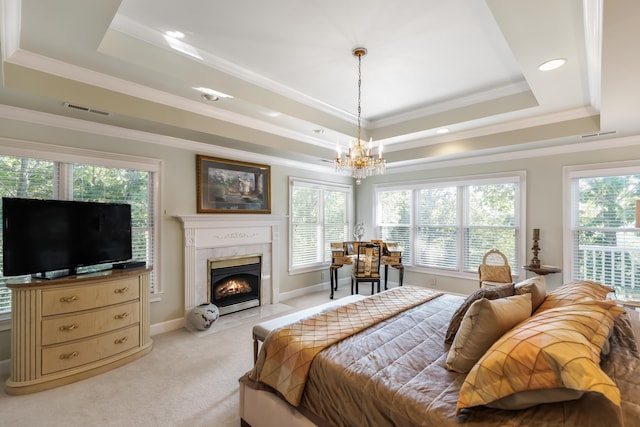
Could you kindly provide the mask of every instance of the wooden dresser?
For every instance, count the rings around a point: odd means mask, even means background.
[[[6,284],[12,292],[11,374],[6,383],[6,393],[13,395],[24,394],[44,390],[96,375],[135,360],[151,350],[149,311],[149,277],[151,268],[116,270],[49,280],[33,280],[27,283]]]

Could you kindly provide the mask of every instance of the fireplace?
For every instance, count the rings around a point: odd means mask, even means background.
[[[260,306],[278,303],[279,296],[279,273],[282,248],[283,244],[280,240],[280,230],[287,220],[286,216],[255,214],[228,214],[221,215],[182,215],[178,217],[183,226],[184,260],[184,289],[185,317],[197,306],[210,301],[210,275],[207,267],[209,259],[218,259],[260,255],[262,269],[260,279]]]
[[[261,285],[261,254],[234,257],[207,259],[208,275],[208,300],[217,306],[221,315],[230,313],[260,305],[261,297],[260,293]]]

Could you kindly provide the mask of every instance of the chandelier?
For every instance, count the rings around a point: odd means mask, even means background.
[[[362,179],[375,174],[383,174],[385,170],[385,161],[382,155],[382,145],[379,146],[378,156],[372,155],[372,140],[364,144],[361,140],[361,61],[363,56],[367,54],[367,49],[360,47],[353,50],[352,54],[358,58],[358,90],[357,131],[357,141],[350,141],[348,152],[343,157],[339,145],[336,148],[337,153],[335,163],[336,171],[342,171],[344,167],[352,169],[352,177],[356,180],[356,184],[360,184]]]

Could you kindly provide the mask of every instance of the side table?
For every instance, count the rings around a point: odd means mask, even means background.
[[[558,273],[562,272],[562,268],[546,265],[542,265],[538,267],[530,266],[531,265],[527,265],[522,267],[524,269],[535,273],[539,275],[544,275]]]

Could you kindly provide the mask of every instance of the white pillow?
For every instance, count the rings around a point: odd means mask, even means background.
[[[481,299],[473,303],[465,315],[448,354],[446,363],[449,370],[464,373],[468,372],[490,347],[496,341],[505,333],[530,316],[532,306],[530,293],[519,295],[493,300]]]

